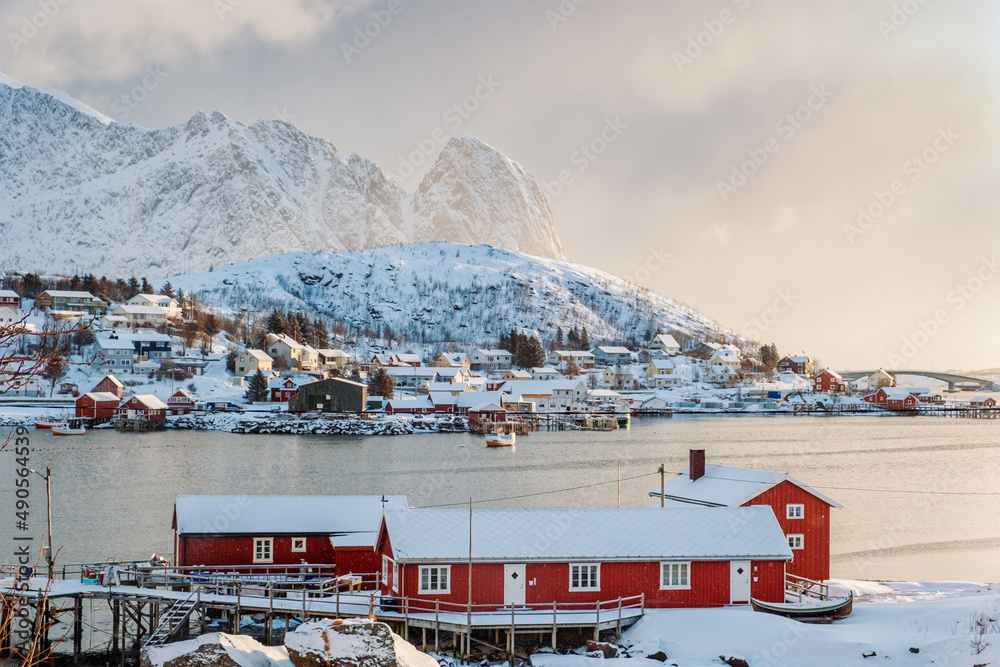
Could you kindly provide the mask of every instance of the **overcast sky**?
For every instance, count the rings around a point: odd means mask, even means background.
[[[562,242],[571,261],[604,269],[691,305],[735,330],[778,346],[781,353],[805,352],[835,367],[985,368],[1000,364],[1000,228],[997,223],[1000,176],[1000,2],[958,0],[849,0],[832,3],[717,1],[481,0],[4,0],[0,8],[0,70],[33,86],[60,88],[112,117],[154,128],[182,123],[198,111],[220,111],[243,122],[278,116],[348,152],[370,157],[412,190],[427,167],[406,168],[441,149],[430,138],[436,129],[476,136],[523,164],[548,190]]]

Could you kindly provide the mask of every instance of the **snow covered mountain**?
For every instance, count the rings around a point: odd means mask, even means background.
[[[521,327],[553,336],[557,328],[586,327],[593,343],[645,338],[649,329],[672,328],[699,338],[716,337],[735,339],[732,333],[692,309],[606,273],[579,265],[490,247],[434,242],[368,250],[339,252],[297,252],[257,259],[200,273],[170,277],[172,288],[196,294],[200,301],[228,311],[302,310],[311,317],[323,316],[344,322],[353,333],[380,333],[388,324],[397,339],[404,333],[409,341],[459,341],[480,344],[496,339],[501,332]]]
[[[116,122],[58,91],[33,89],[0,74],[0,238],[4,239],[0,269],[160,277],[288,251],[361,249],[433,240],[488,244],[552,258],[564,258],[546,197],[526,170],[488,145],[470,137],[455,137],[448,143],[415,194],[406,193],[373,162],[357,155],[343,155],[327,140],[307,136],[288,123],[269,119],[245,126],[220,114],[196,114],[185,124],[158,130]]]

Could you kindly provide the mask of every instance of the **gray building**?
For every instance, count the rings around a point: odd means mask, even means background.
[[[290,399],[288,403],[289,412],[319,411],[324,412],[347,412],[360,413],[366,409],[367,401],[367,386],[364,384],[337,378],[318,381],[300,386],[297,394]]]

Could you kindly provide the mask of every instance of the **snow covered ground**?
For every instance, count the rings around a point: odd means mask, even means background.
[[[996,665],[1000,660],[1000,587],[966,582],[887,583],[836,581],[835,589],[842,594],[852,590],[855,595],[854,613],[847,618],[831,624],[806,624],[772,615],[754,612],[747,608],[653,610],[623,635],[620,645],[630,647],[630,659],[601,660],[580,655],[535,654],[531,659],[534,667],[599,667],[614,664],[632,667],[667,664],[682,667],[723,666],[720,656],[744,658],[752,667],[804,666],[817,667],[840,667],[877,664],[910,665]],[[668,656],[665,663],[640,657],[662,651]]]

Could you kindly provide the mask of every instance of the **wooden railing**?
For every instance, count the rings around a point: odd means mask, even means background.
[[[797,595],[800,601],[805,597],[809,597],[821,600],[825,600],[829,599],[829,584],[822,582],[813,580],[788,573],[785,574],[785,590]]]

